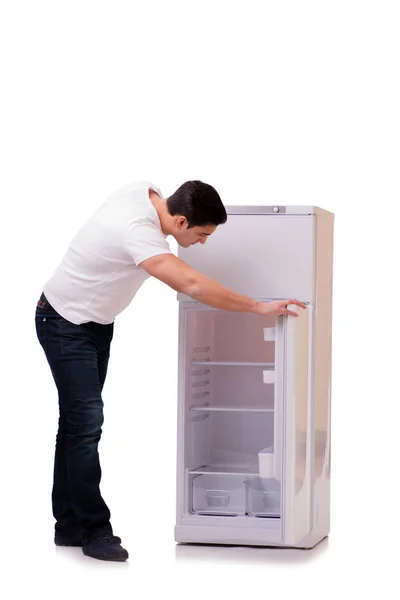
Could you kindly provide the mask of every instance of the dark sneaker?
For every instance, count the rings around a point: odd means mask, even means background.
[[[89,540],[84,540],[82,546],[83,553],[88,556],[102,560],[111,561],[124,561],[128,559],[129,555],[127,551],[120,545],[121,541],[119,537],[109,534],[101,534]]]

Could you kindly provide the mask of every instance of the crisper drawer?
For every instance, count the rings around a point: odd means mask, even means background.
[[[255,298],[295,298],[307,302],[314,302],[314,266],[315,261],[314,252],[316,215],[297,216],[289,215],[229,215],[226,223],[217,227],[216,231],[211,235],[205,244],[197,244],[187,248],[178,247],[178,256],[192,267],[236,292]],[[177,294],[180,301],[191,301],[189,297],[183,294]]]
[[[247,482],[247,498],[248,514],[259,517],[279,517],[281,512],[281,486],[279,481],[277,479],[256,477]]]
[[[244,515],[246,511],[245,479],[243,476],[205,474],[192,477],[192,512],[199,514],[220,515]]]
[[[191,475],[189,479],[190,483],[190,512],[201,515],[228,516],[245,516],[279,518],[281,514],[281,485],[279,481],[274,479],[263,479],[257,476],[241,474],[228,474],[208,473],[210,474]]]

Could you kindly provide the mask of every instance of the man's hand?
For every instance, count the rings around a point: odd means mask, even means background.
[[[257,307],[257,314],[269,316],[276,318],[282,315],[289,315],[297,317],[299,316],[296,312],[288,310],[287,307],[290,304],[294,304],[299,306],[304,309],[307,308],[305,304],[295,299],[289,299],[287,300],[281,300],[269,302],[264,303],[260,302]]]

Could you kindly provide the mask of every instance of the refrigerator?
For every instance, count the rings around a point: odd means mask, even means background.
[[[278,299],[298,299],[306,304],[306,309],[290,305],[299,315],[272,317],[210,308],[179,292],[177,467],[175,541],[180,544],[215,544],[311,548],[328,535],[330,527],[331,403],[331,344],[334,213],[315,206],[259,206],[227,206],[228,221],[218,227],[205,243],[178,249],[178,256],[192,267],[238,293],[266,302]]]

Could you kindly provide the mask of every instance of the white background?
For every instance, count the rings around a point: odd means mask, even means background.
[[[1,237],[1,346],[0,527],[1,580],[8,599],[32,596],[119,598],[172,594],[176,598],[308,597],[365,594],[398,597],[399,469],[399,388],[398,223],[400,138],[399,3],[387,1],[174,1],[11,1],[0,4],[1,109],[0,160]],[[176,420],[177,310],[176,293],[156,280],[147,281],[130,307],[116,321],[109,373],[104,391],[105,421],[100,449],[103,472],[102,492],[111,510],[114,530],[131,554],[129,563],[114,565],[83,557],[80,549],[54,549],[50,499],[57,407],[54,383],[34,331],[34,308],[43,284],[56,267],[77,229],[111,192],[135,179],[154,181],[166,198],[185,180],[200,179],[215,186],[226,204],[314,204],[335,212],[332,450],[332,515],[330,539],[314,551],[179,547],[174,544]]]

